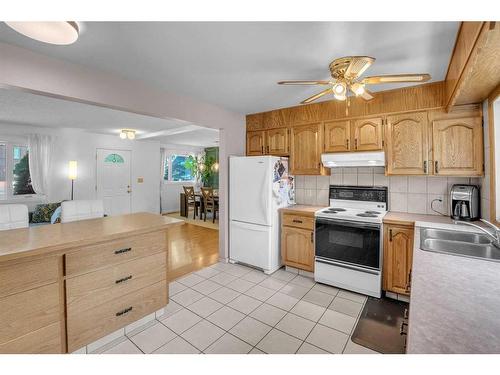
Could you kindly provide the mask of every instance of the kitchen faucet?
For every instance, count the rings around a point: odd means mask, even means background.
[[[479,220],[484,223],[495,230],[492,232],[478,225],[472,223],[470,222],[453,220],[456,225],[461,224],[472,226],[480,230],[486,234],[491,238],[492,238],[492,243],[495,247],[500,248],[500,228],[488,221],[483,219]]]

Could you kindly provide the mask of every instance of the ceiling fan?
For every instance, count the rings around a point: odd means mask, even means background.
[[[374,98],[372,93],[366,89],[366,85],[388,83],[411,82],[426,82],[432,77],[428,74],[409,74],[383,75],[367,77],[360,79],[361,75],[373,64],[376,58],[365,56],[348,56],[336,59],[330,63],[329,67],[332,79],[330,80],[309,81],[305,80],[287,81],[281,81],[277,84],[286,85],[319,85],[328,86],[326,89],[302,101],[301,104],[305,104],[310,103],[328,94],[332,93],[337,100],[343,101],[349,98],[349,94],[351,93],[368,101]]]

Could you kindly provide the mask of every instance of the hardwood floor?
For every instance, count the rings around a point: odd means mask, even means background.
[[[184,275],[208,266],[217,262],[219,258],[219,231],[215,229],[211,229],[187,223],[183,225],[175,227],[169,229],[169,255],[168,268],[169,280],[171,281]]]

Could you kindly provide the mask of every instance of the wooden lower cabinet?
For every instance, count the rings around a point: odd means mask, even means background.
[[[314,219],[309,217],[294,215],[283,214],[283,224],[281,230],[281,253],[283,263],[288,266],[312,272],[314,271]]]
[[[388,225],[384,224],[384,244],[383,277],[383,289],[386,291],[406,295],[410,295],[411,274],[413,250],[414,232],[413,226],[395,225]]]

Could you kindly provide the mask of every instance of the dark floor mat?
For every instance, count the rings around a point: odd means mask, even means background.
[[[352,341],[358,344],[384,354],[405,354],[405,340],[406,336],[400,334],[400,329],[404,314],[405,309],[408,307],[408,303],[385,298],[378,299],[369,296],[352,336]]]

